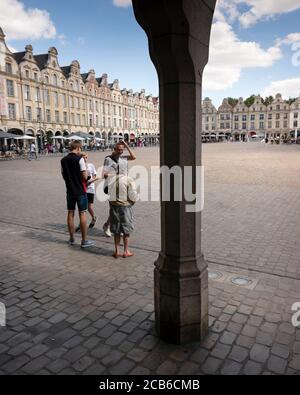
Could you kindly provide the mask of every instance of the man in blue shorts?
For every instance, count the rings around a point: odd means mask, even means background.
[[[86,212],[88,207],[87,192],[86,194],[87,188],[88,175],[86,165],[84,160],[80,155],[82,147],[80,142],[76,141],[71,143],[69,154],[61,160],[61,171],[66,185],[67,193],[67,206],[68,212],[67,221],[70,237],[69,244],[74,246],[75,242],[74,236],[75,232],[74,218],[76,206],[78,206],[82,239],[81,244],[81,248],[87,248],[93,246],[94,242],[87,239],[87,225]]]

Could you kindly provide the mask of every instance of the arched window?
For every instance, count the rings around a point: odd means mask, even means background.
[[[53,82],[56,87],[58,84],[58,79],[56,74],[54,74],[53,77]]]

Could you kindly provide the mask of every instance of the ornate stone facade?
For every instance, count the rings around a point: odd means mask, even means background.
[[[243,98],[240,98],[235,106],[231,106],[225,98],[222,104],[217,111],[208,97],[204,100],[202,106],[202,135],[204,140],[219,140],[232,138],[235,140],[240,140],[245,141],[254,136],[265,137],[286,137],[295,134],[295,130],[300,127],[300,98],[290,105],[288,102],[282,99],[282,95],[278,93],[275,97],[274,101],[268,107],[264,104],[260,95],[256,96],[253,104],[249,108],[244,102]]]
[[[16,134],[26,134],[40,137],[40,141],[44,138],[54,136],[66,136],[72,133],[84,132],[96,137],[104,138],[108,143],[120,137],[130,141],[139,137],[150,140],[155,140],[159,134],[159,99],[145,94],[145,89],[135,94],[132,90],[120,89],[118,79],[109,84],[107,73],[97,79],[94,69],[82,75],[78,61],[73,61],[70,66],[60,67],[56,48],[52,47],[46,54],[34,55],[32,45],[27,45],[24,52],[12,53],[8,48],[5,42],[5,36],[0,27],[0,130]]]

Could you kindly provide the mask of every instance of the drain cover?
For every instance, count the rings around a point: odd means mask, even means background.
[[[219,272],[209,271],[208,275],[209,279],[216,280],[216,279],[220,279],[222,277],[222,273]]]
[[[244,277],[234,277],[231,281],[233,284],[241,286],[247,286],[251,284],[252,282],[253,281],[248,278]]]

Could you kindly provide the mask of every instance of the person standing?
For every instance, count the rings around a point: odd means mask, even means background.
[[[90,229],[93,228],[97,220],[97,218],[94,212],[94,208],[95,188],[95,182],[99,180],[100,178],[101,177],[97,177],[97,172],[95,168],[94,164],[90,163],[87,162],[88,158],[88,154],[86,152],[82,152],[80,156],[84,159],[87,169],[88,177],[90,177],[88,181],[87,182],[87,193],[88,207],[88,211],[92,218],[92,220],[89,226]],[[76,233],[80,230],[80,226],[79,225],[76,229]]]
[[[104,163],[104,167],[103,178],[107,178],[109,173],[113,172],[117,175],[121,174],[122,175],[127,175],[128,171],[128,161],[136,160],[136,156],[125,141],[119,141],[115,146],[113,151],[111,155],[106,157]],[[110,215],[106,222],[103,226],[103,231],[107,237],[111,237],[110,222]],[[123,155],[125,148],[128,150],[129,155]]]
[[[34,156],[37,161],[37,158],[36,147],[33,141],[30,145],[29,156],[29,161],[31,161]]]
[[[133,212],[132,208],[134,204],[139,198],[134,181],[133,179],[123,174],[113,175],[108,177],[108,189],[110,205],[110,222],[111,230],[114,235],[115,250],[112,256],[117,259],[118,257],[128,258],[134,255],[129,249],[129,238],[134,229],[133,222]],[[120,246],[121,236],[123,236],[124,248],[123,254],[120,254]]]
[[[74,233],[75,235],[74,217],[77,204],[78,207],[81,232],[82,237],[81,248],[87,248],[93,246],[94,242],[87,239],[87,224],[86,213],[88,206],[87,193],[86,195],[88,177],[86,165],[84,160],[80,155],[82,146],[78,140],[71,143],[69,154],[61,160],[61,172],[66,185],[67,193],[67,206],[68,212],[67,221],[70,237],[69,242],[70,246],[75,244]]]

